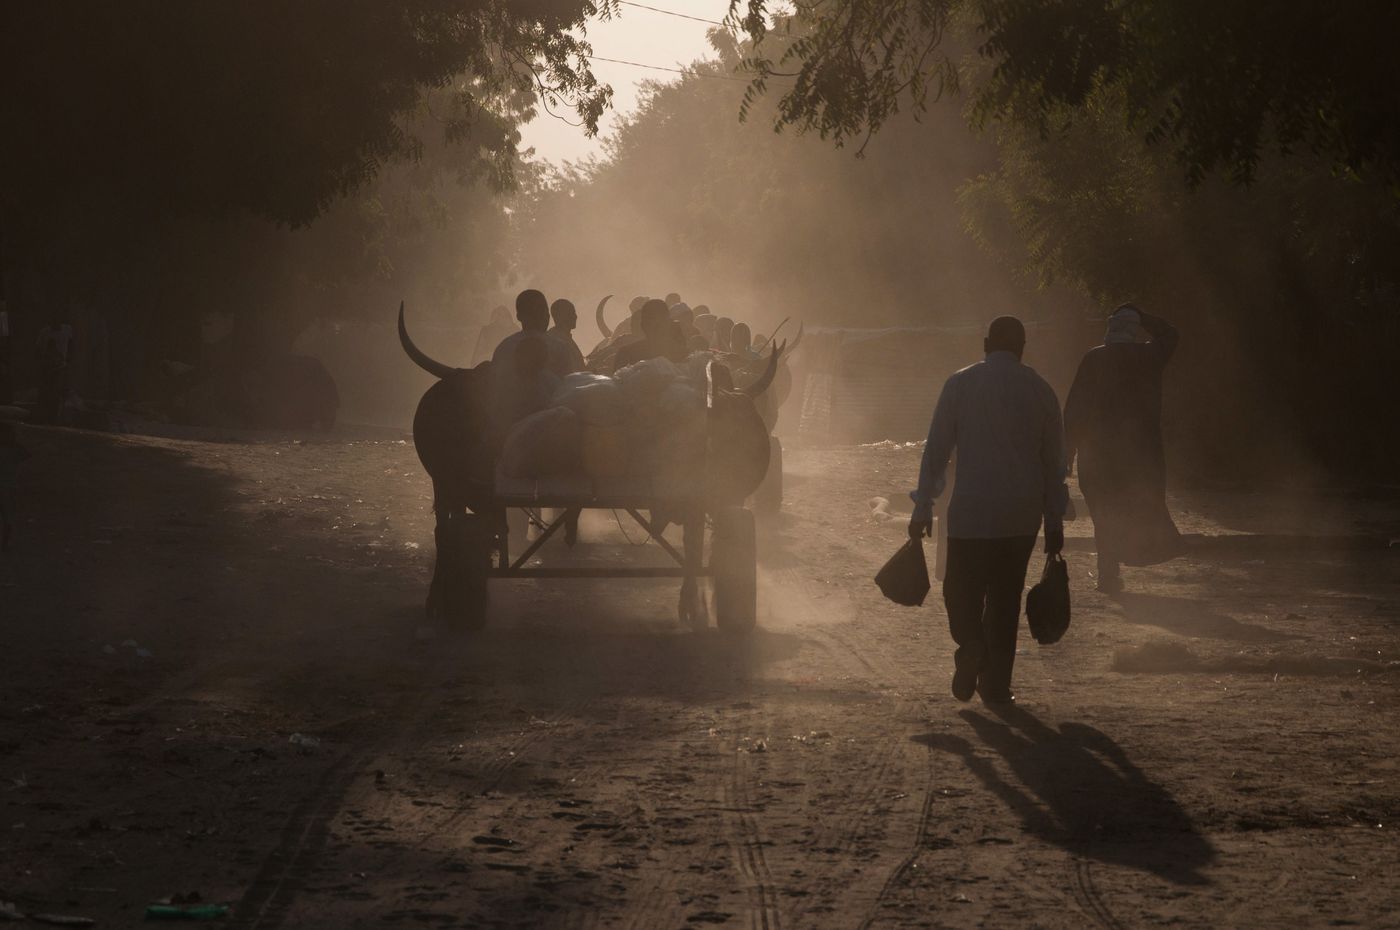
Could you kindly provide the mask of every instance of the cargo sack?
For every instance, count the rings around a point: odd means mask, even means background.
[[[551,399],[551,406],[566,406],[574,412],[585,427],[612,427],[621,425],[626,419],[628,413],[618,384],[612,378],[582,373],[575,373],[567,377]]]
[[[1031,589],[1026,600],[1026,613],[1031,634],[1040,645],[1049,645],[1058,642],[1070,626],[1071,609],[1067,565],[1062,556],[1056,554],[1047,557],[1040,582]]]
[[[921,539],[910,538],[888,561],[875,576],[876,583],[887,598],[901,606],[921,607],[931,587]]]
[[[582,429],[581,442],[582,464],[584,474],[595,481],[621,478],[627,475],[632,457],[629,431],[621,426],[609,427],[586,425]]]
[[[503,474],[515,478],[534,479],[578,473],[581,462],[581,428],[577,417],[572,410],[564,407],[554,407],[533,414],[516,423],[507,436],[501,455],[501,466]]]

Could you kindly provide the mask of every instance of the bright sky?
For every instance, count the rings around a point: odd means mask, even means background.
[[[652,11],[634,4],[622,4],[620,16],[608,21],[592,21],[586,32],[595,56],[669,68],[684,68],[695,60],[712,54],[706,37],[710,24]],[[543,113],[522,128],[522,147],[535,146],[538,156],[551,161],[578,160],[601,152],[601,138],[611,132],[621,114],[629,113],[636,107],[639,86],[643,80],[667,81],[680,78],[676,74],[595,60],[591,65],[597,78],[613,87],[613,109],[603,114],[599,137],[589,140],[582,130]],[[728,12],[729,0],[644,0],[647,6],[720,22]],[[572,111],[560,114],[576,120]]]

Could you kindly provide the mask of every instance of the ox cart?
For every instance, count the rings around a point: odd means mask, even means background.
[[[700,581],[711,580],[716,624],[725,630],[751,630],[756,620],[756,548],[754,516],[743,504],[763,486],[772,460],[771,436],[757,405],[777,375],[783,347],[774,347],[763,374],[751,384],[737,389],[728,370],[715,362],[704,366],[702,396],[697,394],[680,468],[627,473],[596,469],[590,474],[563,473],[531,478],[507,472],[493,431],[491,401],[494,374],[490,361],[466,370],[449,367],[424,354],[409,338],[400,306],[399,333],[403,349],[417,365],[440,379],[421,398],[412,423],[416,452],[433,482],[437,558],[426,606],[429,614],[456,628],[478,629],[487,623],[491,579],[679,578],[682,582],[677,612],[682,622],[698,628],[709,623]],[[669,564],[596,566],[535,564],[534,558],[570,519],[585,509],[611,510],[634,520],[669,560]],[[516,556],[506,513],[525,510],[544,530]],[[683,543],[679,549],[663,534],[672,524],[682,527]],[[539,517],[545,508],[560,511],[547,525]]]
[[[679,579],[683,582],[678,618],[693,627],[704,627],[709,619],[698,585],[704,578],[712,581],[714,617],[718,628],[737,632],[753,628],[756,618],[757,580],[756,534],[753,513],[740,506],[719,507],[708,513],[697,509],[691,518],[701,520],[711,539],[706,560],[703,541],[685,526],[687,544],[678,547],[664,535],[669,521],[655,515],[662,511],[675,513],[676,501],[662,502],[636,486],[588,487],[567,482],[533,482],[516,480],[498,483],[490,505],[481,513],[457,514],[438,535],[439,563],[429,597],[429,610],[455,629],[480,629],[488,622],[490,579]],[[542,563],[536,558],[578,512],[587,509],[609,511],[632,520],[665,557],[666,565],[619,564],[590,565]],[[506,515],[509,510],[523,511],[542,531],[517,554],[513,553]]]

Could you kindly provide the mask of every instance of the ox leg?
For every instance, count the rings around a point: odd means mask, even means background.
[[[568,509],[566,516],[565,529],[565,542],[567,546],[571,548],[575,546],[578,541],[579,522],[582,509],[577,507]]]
[[[678,614],[680,621],[697,630],[708,627],[708,616],[698,579],[704,566],[705,518],[702,512],[687,514],[682,525],[683,531],[683,550],[685,574],[679,597]]]
[[[440,618],[444,610],[444,558],[450,560],[450,554],[453,550],[452,513],[448,508],[435,508],[435,552],[433,573],[425,606],[425,612],[429,620]]]

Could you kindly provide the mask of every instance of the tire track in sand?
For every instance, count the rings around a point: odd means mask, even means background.
[[[1092,862],[1087,859],[1076,857],[1070,860],[1070,886],[1073,892],[1074,898],[1080,909],[1098,925],[1106,930],[1126,930],[1125,924],[1119,921],[1105,902],[1094,884],[1092,873]]]
[[[305,799],[293,809],[280,835],[279,842],[267,857],[234,911],[232,925],[252,929],[280,926],[330,836],[330,823],[340,810],[356,779],[365,771],[369,763],[396,743],[405,742],[447,699],[446,683],[455,668],[456,650],[448,649],[440,652],[424,675],[421,685],[409,691],[386,717],[375,720],[375,730],[362,741],[351,745],[325,770]]]
[[[736,749],[729,779],[724,787],[723,797],[725,818],[730,844],[749,899],[749,925],[757,930],[780,930],[782,925],[777,900],[778,896],[764,851],[766,842],[758,821],[753,815],[752,798],[749,790],[751,761],[750,753]]]
[[[933,809],[934,795],[932,784],[933,780],[933,765],[932,750],[928,749],[927,776],[924,787],[924,797],[911,848],[907,854],[890,873],[871,905],[864,920],[858,926],[860,930],[868,930],[879,917],[880,910],[889,896],[902,881],[916,862],[925,845]]]
[[[817,641],[827,653],[842,662],[848,670],[870,676],[878,687],[897,689],[893,713],[898,718],[918,709],[918,702],[904,695],[910,680],[910,671],[883,650],[869,651],[841,628],[850,620],[813,598],[808,580],[798,571],[790,568],[765,573],[765,580],[788,606],[783,612],[801,618],[821,617],[825,623],[800,623],[803,634]],[[872,820],[878,813],[882,793],[892,787],[901,788],[903,784],[887,785],[886,780],[905,742],[906,736],[897,727],[882,740],[875,752],[880,760],[866,790],[851,795],[852,803],[847,806],[835,847],[838,857],[849,853],[868,830]],[[922,790],[924,795],[912,841],[898,863],[885,879],[859,926],[864,930],[878,919],[880,908],[914,866],[926,842],[934,803],[932,749],[926,749]],[[829,878],[839,867],[839,862],[823,872]],[[801,908],[796,916],[805,916],[807,908]],[[884,812],[887,820],[893,810]]]

